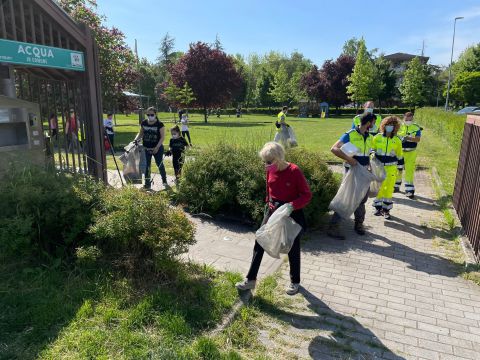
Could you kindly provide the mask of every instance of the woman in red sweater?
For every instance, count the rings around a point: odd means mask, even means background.
[[[279,207],[284,204],[288,203],[291,211],[291,216],[298,224],[302,226],[302,230],[295,240],[291,249],[288,255],[289,259],[291,284],[286,290],[287,294],[292,295],[298,293],[300,282],[300,239],[301,235],[306,228],[306,223],[304,214],[302,209],[310,202],[312,195],[307,182],[302,172],[296,164],[285,162],[285,152],[283,147],[279,144],[275,142],[268,142],[263,148],[259,154],[265,164],[267,184],[267,193],[266,200],[269,205],[269,210],[268,215],[264,218],[263,223],[267,221],[270,215]],[[255,288],[257,275],[264,253],[264,249],[255,241],[252,262],[249,271],[245,280],[236,284],[237,289],[242,290],[249,290]]]

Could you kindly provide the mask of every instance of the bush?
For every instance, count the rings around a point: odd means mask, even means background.
[[[460,115],[450,112],[445,112],[444,110],[436,108],[420,108],[415,111],[415,122],[426,127],[431,130],[437,133],[437,135],[444,139],[459,153],[463,136],[463,132],[466,119],[466,115]]]
[[[98,203],[103,189],[103,185],[88,177],[77,175],[58,173],[40,168],[31,167],[22,169],[16,168],[11,168],[0,181],[0,201],[2,208],[0,215],[0,245],[4,250],[22,254],[33,253],[47,254],[56,257],[68,257],[73,255],[77,247],[83,245],[91,245],[91,239],[84,233],[92,221],[93,209]]]
[[[143,192],[133,187],[126,187],[119,190],[104,191],[101,201],[101,205],[94,218],[94,224],[90,227],[89,231],[98,242],[98,246],[106,253],[123,253],[138,259],[171,260],[178,255],[187,251],[189,246],[195,243],[193,224],[189,221],[181,210],[170,206],[167,198],[162,194],[158,193],[152,194]]]
[[[265,173],[263,164],[257,154],[257,150],[252,147],[242,147],[225,144],[220,144],[213,147],[201,150],[196,156],[194,161],[185,163],[177,197],[180,202],[188,205],[191,212],[206,212],[213,215],[222,213],[241,217],[259,224],[262,220],[265,203]],[[311,204],[305,210],[308,223],[313,226],[318,225],[321,218],[328,210],[328,205],[338,189],[338,182],[318,154],[301,149],[292,149],[287,154],[287,160],[298,164],[304,173],[314,194]]]

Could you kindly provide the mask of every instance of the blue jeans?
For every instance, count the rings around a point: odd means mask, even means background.
[[[163,162],[163,158],[164,148],[162,144],[156,154],[152,154],[151,150],[146,150],[145,154],[146,158],[145,184],[146,189],[151,187],[151,162],[153,156],[156,164],[158,166],[163,183],[167,183],[166,171]]]

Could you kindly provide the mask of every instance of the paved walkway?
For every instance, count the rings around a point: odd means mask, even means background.
[[[480,359],[480,287],[457,276],[458,269],[445,257],[442,249],[434,245],[434,239],[446,238],[447,234],[436,226],[442,221],[442,215],[435,206],[430,177],[425,171],[417,175],[417,200],[411,201],[400,194],[396,194],[392,222],[372,216],[373,208],[369,209],[366,221],[368,236],[360,237],[353,232],[351,221],[344,224],[349,228],[347,241],[336,241],[326,237],[324,230],[307,234],[302,253],[302,292],[294,297],[278,294],[279,301],[274,312],[266,314],[260,325],[260,339],[275,358],[352,359]],[[246,272],[250,263],[255,233],[243,226],[192,218],[197,227],[197,242],[185,256],[197,262],[210,264],[219,269]],[[274,273],[283,263],[265,255],[259,277]],[[288,263],[281,270],[281,286],[288,281]]]
[[[263,341],[271,353],[281,357],[328,359],[480,359],[480,287],[457,276],[457,268],[444,257],[442,249],[434,246],[433,238],[443,238],[446,234],[435,226],[442,219],[432,200],[431,178],[423,172],[417,176],[417,201],[411,201],[398,193],[396,197],[392,221],[385,221],[372,215],[367,216],[368,236],[361,237],[350,231],[347,241],[336,241],[329,238],[321,231],[310,234],[309,239],[303,246],[302,260],[303,292],[293,297],[293,303],[280,308],[277,314],[271,314],[270,321],[263,322]],[[288,281],[288,264],[282,267],[282,285]],[[349,228],[353,226],[350,222],[345,222]]]

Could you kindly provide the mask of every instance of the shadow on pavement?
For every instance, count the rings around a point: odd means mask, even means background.
[[[316,314],[309,315],[298,314],[280,309],[276,306],[263,298],[256,298],[255,301],[260,308],[271,316],[299,330],[317,330],[326,332],[325,336],[317,335],[311,340],[308,346],[308,352],[312,359],[320,359],[324,360],[333,359],[375,359],[386,358],[394,360],[402,360],[404,358],[395,354],[385,346],[375,334],[361,324],[353,317],[343,315],[333,310],[329,306],[306,289],[301,288],[300,292],[308,303],[307,307]]]

